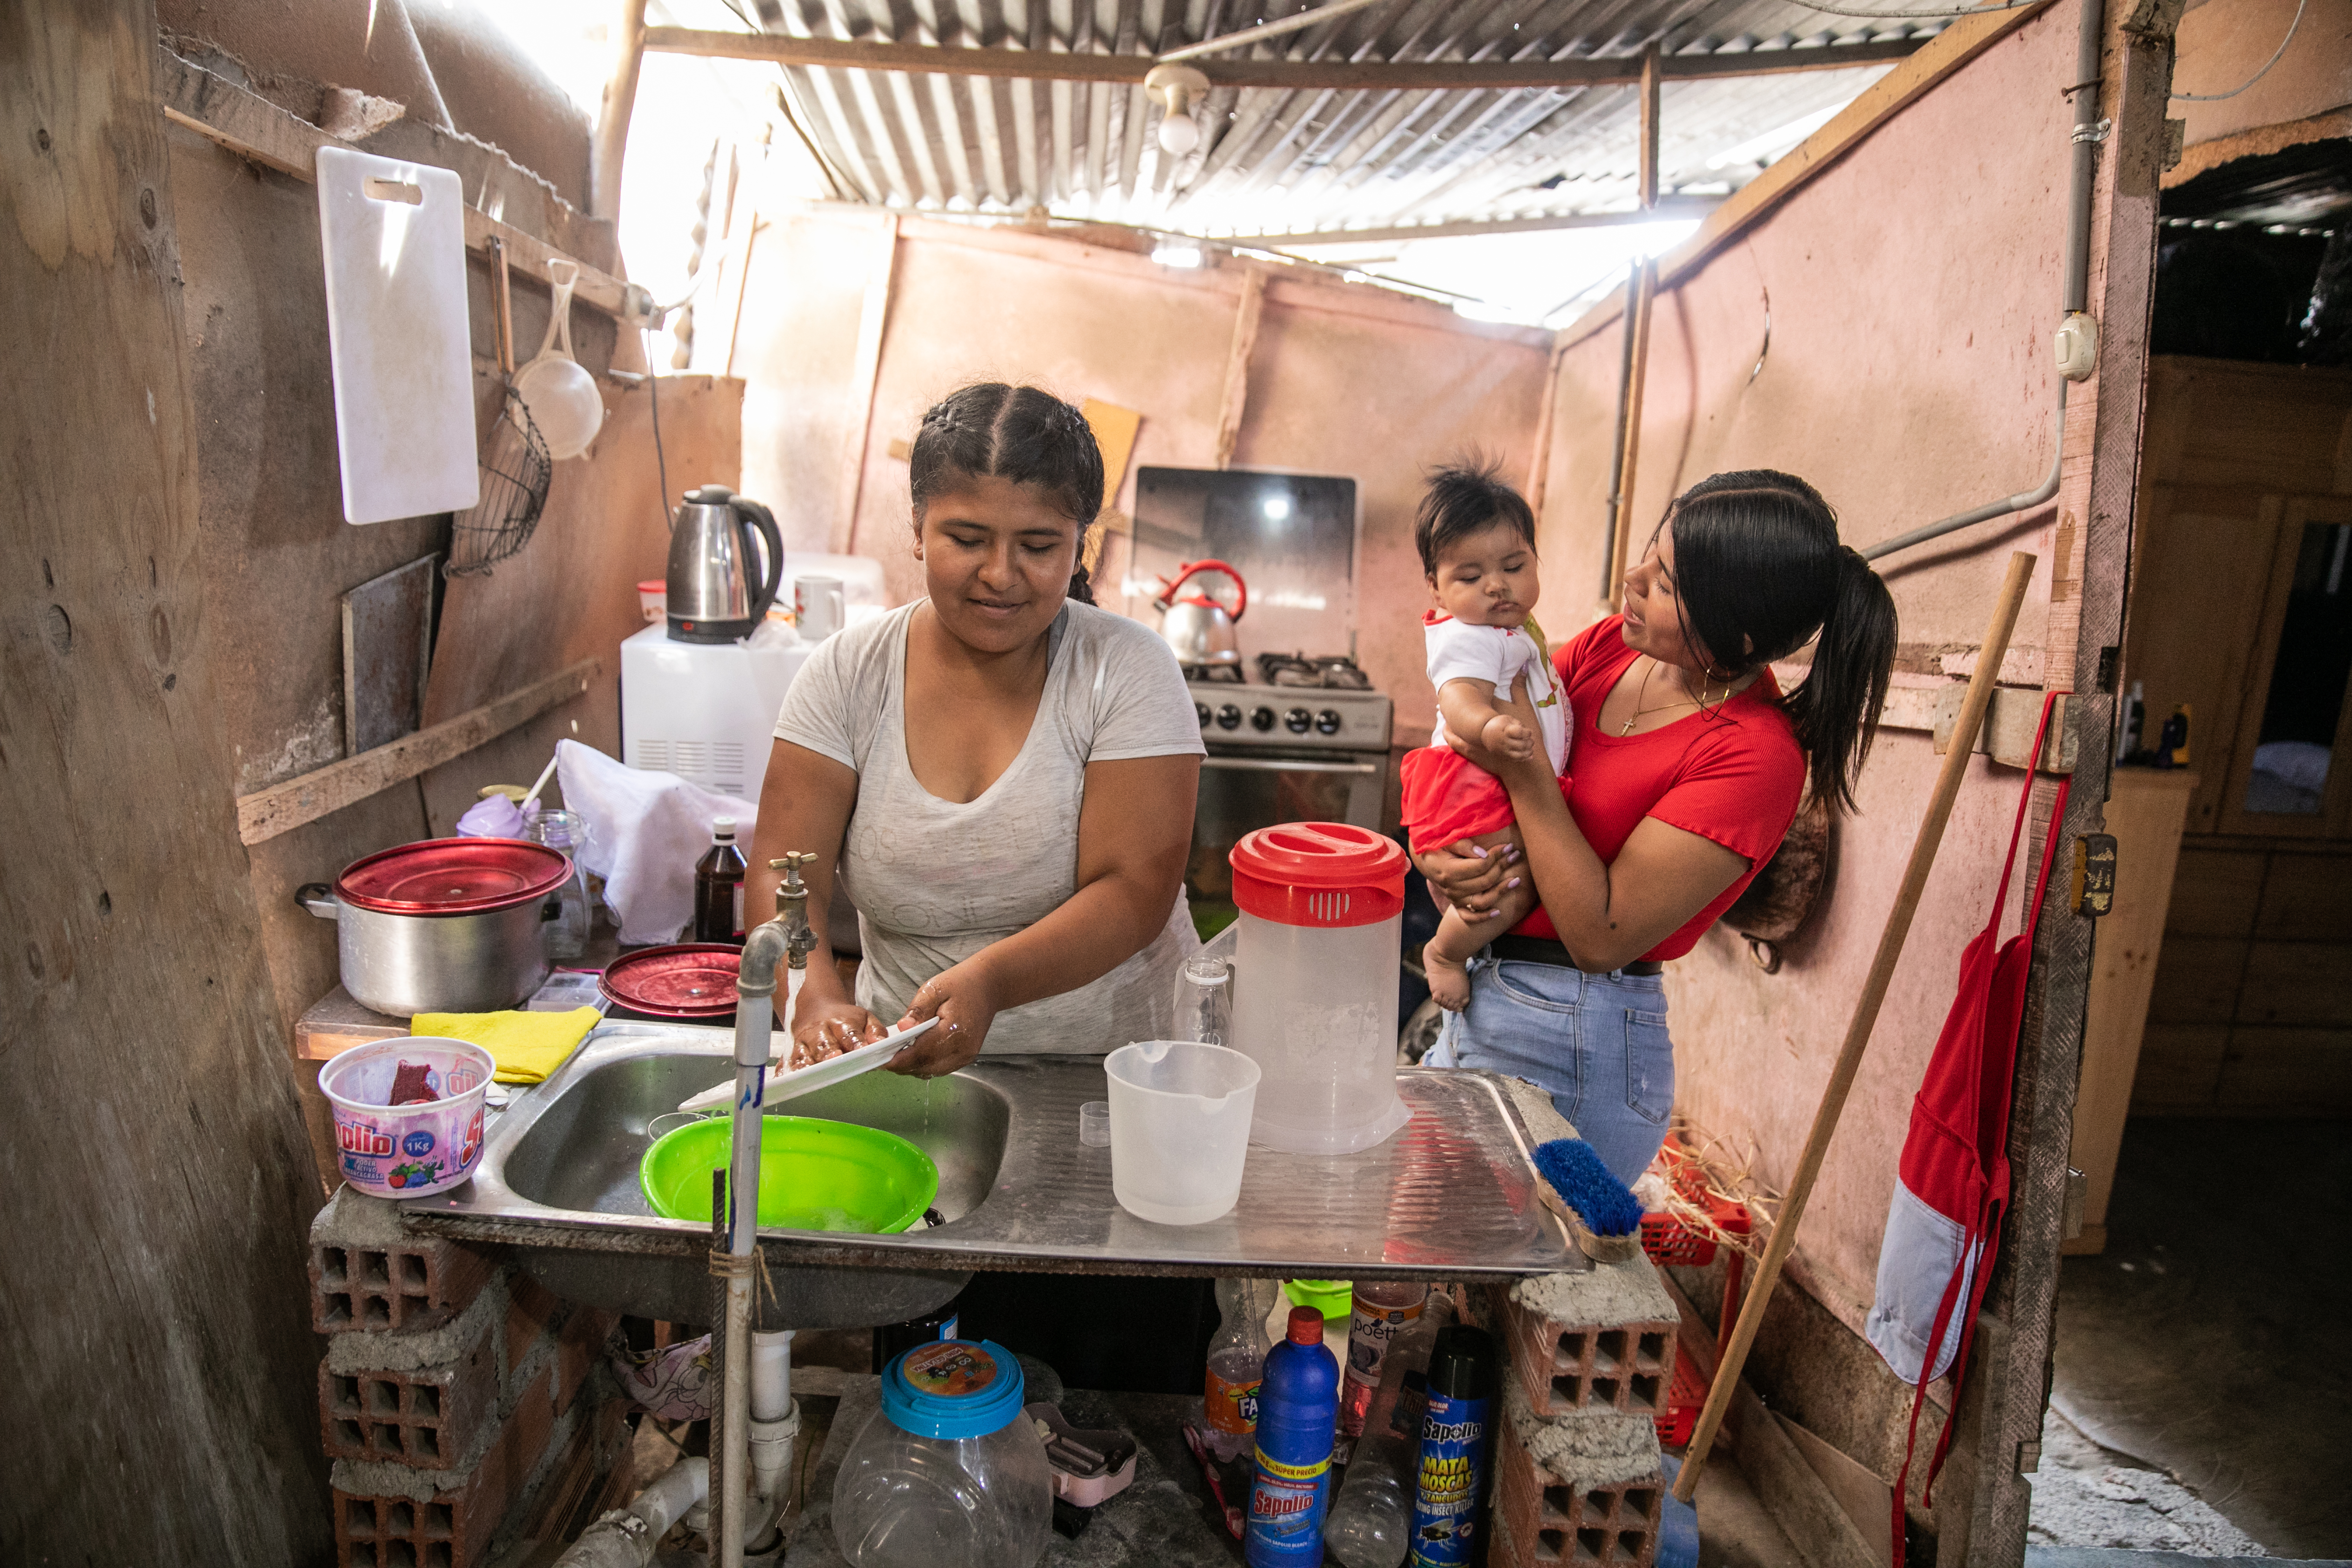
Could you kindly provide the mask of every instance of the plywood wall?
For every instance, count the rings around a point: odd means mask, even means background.
[[[331,1556],[305,1272],[306,1229],[320,1195],[274,1022],[256,910],[235,828],[236,755],[221,711],[244,627],[206,597],[197,449],[204,422],[186,342],[181,223],[190,205],[176,191],[150,79],[156,30],[150,3],[15,5],[0,15],[0,115],[11,151],[0,169],[0,297],[10,300],[21,354],[0,393],[8,525],[0,533],[0,922],[10,934],[0,973],[0,1167],[11,1223],[0,1259],[0,1327],[14,1361],[0,1404],[0,1555],[16,1562],[315,1563]]]

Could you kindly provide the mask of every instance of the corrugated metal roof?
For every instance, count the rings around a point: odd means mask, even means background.
[[[1637,89],[1612,86],[1500,90],[1302,89],[1216,87],[1195,113],[1204,133],[1194,153],[1171,158],[1153,135],[1160,114],[1139,86],[792,66],[784,68],[792,107],[852,199],[918,210],[1019,214],[1042,205],[1056,216],[1112,219],[1219,237],[1605,212],[1634,205]],[[1940,21],[1840,18],[1787,0],[1516,0],[1492,5],[1395,0],[1235,52],[1235,58],[1327,61],[1495,61],[1635,56],[1654,41],[1670,57],[1931,37]],[[747,0],[768,31],[837,40],[1149,56],[1307,8],[1307,0]],[[1886,66],[1667,82],[1661,94],[1661,188],[1666,192],[1734,189],[1756,166],[1708,167],[1727,151],[1853,97]]]

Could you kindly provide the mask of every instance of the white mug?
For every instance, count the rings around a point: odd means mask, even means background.
[[[819,641],[843,629],[845,620],[845,600],[841,580],[832,576],[812,575],[794,579],[794,621],[800,636],[806,641]]]

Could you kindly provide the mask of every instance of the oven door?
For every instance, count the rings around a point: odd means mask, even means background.
[[[1219,753],[1213,750],[1203,761],[1185,886],[1196,925],[1204,937],[1230,923],[1236,912],[1232,898],[1231,848],[1247,833],[1281,823],[1303,821],[1339,822],[1380,831],[1385,794],[1387,754],[1341,752]]]

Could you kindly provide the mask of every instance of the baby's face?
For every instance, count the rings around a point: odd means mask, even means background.
[[[1466,624],[1517,627],[1528,617],[1539,595],[1535,550],[1508,522],[1498,522],[1476,533],[1454,541],[1441,550],[1431,585],[1440,609]]]

